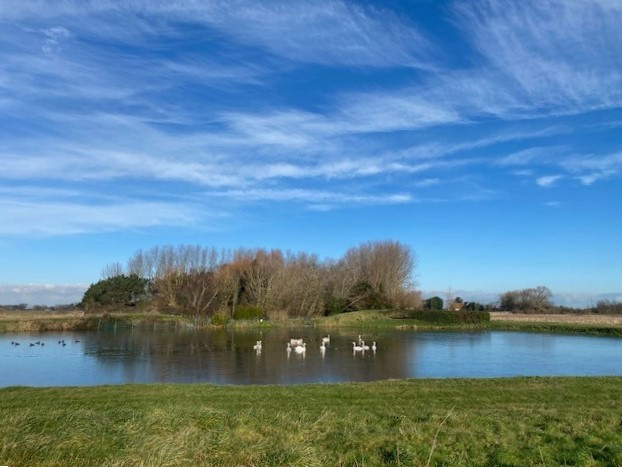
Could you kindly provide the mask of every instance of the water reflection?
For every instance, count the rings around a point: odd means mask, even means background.
[[[219,384],[292,384],[314,382],[364,381],[393,378],[426,377],[483,377],[529,375],[606,375],[622,374],[622,361],[611,357],[622,352],[622,339],[505,332],[422,333],[399,331],[378,331],[361,336],[370,348],[366,351],[353,351],[352,342],[358,343],[358,332],[332,332],[330,342],[322,343],[326,334],[311,328],[231,331],[219,330],[194,330],[167,328],[120,328],[103,328],[96,332],[28,335],[6,334],[0,337],[0,386],[17,385],[32,385],[39,386],[109,384],[135,382],[209,382]],[[298,352],[290,339],[304,340],[306,351]],[[377,352],[371,350],[373,340],[377,343]],[[258,341],[263,342],[257,350]]]

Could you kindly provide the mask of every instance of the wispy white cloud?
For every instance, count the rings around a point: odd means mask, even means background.
[[[615,174],[615,171],[603,171],[599,172],[595,172],[583,175],[578,176],[577,178],[582,184],[587,186],[591,185],[597,181],[608,177]]]
[[[0,224],[0,235],[63,235],[145,228],[160,226],[171,226],[192,225],[196,223],[198,216],[197,210],[181,204],[148,201],[111,203],[97,205],[74,202],[17,200],[13,199],[0,199],[0,217],[4,220]]]
[[[46,38],[42,47],[42,52],[52,52],[61,50],[61,42],[71,36],[70,31],[63,27],[54,27],[44,30],[43,33],[45,34]]]
[[[454,3],[454,21],[479,53],[479,57],[470,68],[457,69],[439,74],[431,74],[429,78],[414,85],[386,91],[367,93],[352,96],[352,100],[373,114],[386,115],[389,121],[400,122],[404,128],[409,121],[418,122],[420,126],[472,122],[484,117],[494,117],[506,120],[542,118],[546,116],[575,114],[622,106],[622,36],[619,25],[622,20],[622,11],[611,2],[595,0],[580,0],[573,2],[554,0],[529,0],[518,2],[510,0],[463,0]]]
[[[563,177],[587,184],[620,174],[622,167],[619,154],[578,156],[549,138],[572,133],[572,128],[543,118],[622,106],[622,36],[617,26],[621,11],[614,5],[597,1],[456,1],[454,21],[480,55],[449,71],[413,23],[385,10],[343,1],[264,2],[120,1],[53,2],[8,0],[0,5],[0,16],[7,28],[0,32],[0,120],[0,157],[0,180],[33,184],[58,180],[71,183],[147,181],[187,184],[189,192],[212,190],[212,197],[257,201],[297,200],[319,209],[340,205],[413,202],[412,195],[385,189],[390,182],[418,188],[435,185],[451,171],[520,166],[522,175],[541,173],[544,168],[555,174],[537,178],[539,186],[552,186]],[[67,222],[67,232],[195,222],[197,212],[179,207],[165,188],[157,203],[97,198],[101,217],[87,212],[90,204],[67,195],[46,200],[36,196],[3,199],[2,207],[13,224],[37,225],[35,213],[44,219],[40,227],[28,227],[24,230],[54,233],[64,230],[38,206],[44,206],[62,218],[84,218]],[[297,98],[284,99],[268,84],[275,74],[299,70],[302,63],[339,67],[364,75],[380,67],[404,68],[401,78],[384,85],[363,79],[351,86],[334,86],[320,101],[305,105]],[[122,215],[114,228],[107,217],[117,204]],[[199,45],[218,40],[218,53],[208,53]],[[135,209],[158,214],[130,220]],[[192,87],[192,93],[180,102],[180,88]],[[415,182],[407,176],[426,173],[427,178]],[[253,87],[252,100],[246,101],[245,86]],[[459,135],[453,128],[481,130]],[[490,119],[504,125],[488,131]],[[208,95],[198,106],[193,97]],[[194,27],[180,30],[179,20]],[[263,91],[273,99],[258,98]],[[31,217],[18,212],[32,209]],[[5,235],[13,228],[0,227]]]
[[[414,183],[415,186],[420,187],[427,187],[439,185],[442,181],[438,178],[428,178],[420,180]]]
[[[598,155],[593,154],[585,155],[577,155],[564,160],[561,165],[578,179],[585,185],[590,185],[598,180],[608,178],[616,175],[622,172],[622,152],[617,152],[612,154]]]
[[[456,20],[466,31],[481,55],[483,63],[500,76],[494,80],[534,112],[581,112],[592,109],[619,106],[622,101],[622,32],[619,27],[622,17],[622,9],[613,2],[605,0],[581,0],[570,2],[554,0],[528,0],[517,2],[509,0],[460,1],[455,8]]]
[[[7,141],[4,156],[0,161],[0,177],[11,179],[56,179],[73,180],[138,179],[180,180],[200,185],[217,187],[236,186],[277,179],[343,179],[395,173],[410,174],[439,169],[448,169],[481,163],[482,159],[472,158],[445,159],[445,156],[504,142],[549,136],[563,130],[553,128],[531,131],[519,130],[455,143],[426,143],[392,151],[350,147],[339,139],[348,136],[347,130],[325,116],[303,113],[260,117],[235,117],[226,113],[222,126],[215,130],[189,133],[171,133],[136,116],[103,113],[81,114],[59,112],[54,115],[55,123],[68,128],[62,138],[50,136],[24,141]]]
[[[415,201],[410,194],[404,193],[371,195],[340,192],[334,192],[305,189],[249,189],[243,190],[211,191],[204,194],[213,197],[222,197],[248,201],[259,201],[263,200],[280,201],[299,201],[313,203],[314,206],[329,206],[325,203],[335,204],[350,203],[363,204],[383,204],[406,203]]]
[[[496,160],[494,164],[501,166],[512,166],[531,165],[545,163],[553,161],[567,149],[562,146],[544,146],[542,147],[533,147],[521,150],[502,157]]]
[[[116,2],[93,0],[81,2],[43,2],[35,0],[8,0],[0,5],[0,18],[7,20],[29,20],[42,18],[69,21],[78,25],[102,16],[108,16],[107,27],[96,32],[116,38],[118,33],[127,38],[126,23],[130,20],[142,27],[138,29],[148,33],[173,21],[183,21],[202,25],[243,44],[262,48],[288,60],[325,64],[428,67],[427,60],[432,45],[418,31],[416,27],[389,11],[338,0],[322,1],[317,0],[256,2],[239,0],[233,2],[178,0],[123,0]],[[151,24],[145,25],[143,17],[153,19]],[[121,25],[115,28],[115,19],[122,21]]]
[[[557,181],[563,177],[563,176],[558,174],[556,175],[552,175],[537,177],[536,182],[539,186],[544,187],[550,187],[554,185]]]

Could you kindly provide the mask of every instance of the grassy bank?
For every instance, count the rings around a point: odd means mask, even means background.
[[[220,387],[204,385],[139,385],[84,388],[11,388],[0,390],[0,463],[13,465],[435,465],[622,465],[622,378],[520,378],[489,380],[416,380],[337,385]]]
[[[594,324],[571,323],[565,322],[540,322],[536,321],[532,322],[526,321],[492,321],[486,324],[486,329],[494,330],[513,331],[539,332],[550,333],[563,333],[615,337],[622,337],[622,326],[616,325]]]
[[[48,312],[14,311],[8,312],[0,310],[0,332],[31,332],[64,331],[96,330],[99,325],[104,324],[116,323],[128,325],[170,324],[187,325],[194,325],[193,317],[148,312],[136,313],[99,313],[86,315],[82,312],[75,311],[59,313],[55,312]]]
[[[567,319],[555,321],[557,315],[549,315],[545,318],[529,320],[529,315],[493,314],[490,322],[453,324],[429,322],[405,318],[402,312],[368,310],[306,320],[301,318],[257,321],[229,321],[228,327],[236,329],[283,326],[295,327],[306,325],[312,325],[323,328],[352,328],[371,329],[376,328],[414,330],[499,330],[580,334],[622,337],[622,325],[617,321],[619,317],[598,316],[598,320],[589,319],[584,317],[571,321]],[[0,332],[32,332],[86,330],[94,330],[102,324],[145,325],[194,326],[198,327],[209,326],[209,320],[195,320],[192,316],[164,314],[149,312],[136,313],[118,312],[85,315],[81,312],[53,313],[24,311],[20,312],[0,312]]]
[[[347,313],[318,319],[314,322],[318,327],[335,328],[395,328],[407,330],[422,330],[431,331],[454,330],[497,330],[580,334],[618,337],[622,337],[622,325],[618,324],[615,316],[609,323],[604,316],[598,323],[587,321],[583,322],[579,321],[574,322],[566,321],[530,321],[523,319],[512,320],[508,319],[499,319],[494,313],[491,321],[474,324],[452,324],[434,323],[412,319],[402,318],[401,314],[393,311],[379,311],[371,310],[366,311]]]

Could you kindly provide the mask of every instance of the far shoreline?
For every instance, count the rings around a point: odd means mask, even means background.
[[[313,326],[324,328],[380,328],[423,331],[473,331],[482,330],[515,331],[594,335],[599,336],[622,337],[622,315],[581,314],[538,314],[499,312],[490,312],[490,321],[479,323],[447,324],[427,322],[408,318],[401,318],[396,310],[366,310],[318,318],[291,318],[275,320],[232,320],[225,326],[229,329],[240,329]],[[81,311],[47,311],[31,310],[17,311],[0,309],[0,333],[14,332],[27,333],[77,331],[92,331],[103,325],[156,326],[180,326],[192,328],[220,328],[224,327],[211,324],[208,319],[185,315],[166,314],[147,311],[103,311],[95,313],[85,313]]]

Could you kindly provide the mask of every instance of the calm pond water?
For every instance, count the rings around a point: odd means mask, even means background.
[[[323,355],[320,350],[321,337],[327,334],[312,328],[235,331],[150,328],[102,329],[96,332],[76,332],[33,334],[0,334],[0,385],[57,386],[159,382],[206,382],[218,384],[270,384],[331,383],[347,381],[367,381],[394,378],[452,377],[499,377],[525,375],[622,375],[622,339],[611,338],[494,331],[470,332],[446,332],[376,331],[364,333],[363,338],[370,346],[376,340],[378,351],[353,352],[352,341],[359,339],[357,331],[331,331],[330,344]],[[286,344],[290,338],[304,338],[307,345],[305,354],[286,353]],[[258,354],[252,347],[258,339],[263,341],[262,351]],[[12,345],[11,341],[19,341],[19,346]],[[58,344],[63,339],[66,345]]]

